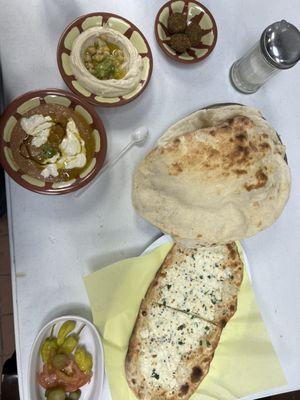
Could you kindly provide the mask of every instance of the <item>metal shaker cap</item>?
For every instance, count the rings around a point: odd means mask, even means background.
[[[300,60],[300,31],[293,25],[284,20],[272,24],[265,29],[261,37],[261,49],[267,61],[277,68],[282,69],[287,69],[292,67]]]

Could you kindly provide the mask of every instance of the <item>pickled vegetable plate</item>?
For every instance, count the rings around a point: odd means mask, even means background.
[[[84,346],[92,356],[93,362],[93,375],[90,382],[81,387],[81,393],[80,400],[96,399],[100,399],[103,387],[104,371],[104,358],[102,345],[100,337],[96,329],[93,324],[84,318],[76,316],[69,316],[71,315],[57,318],[51,321],[45,326],[41,330],[37,336],[33,344],[30,357],[28,373],[28,397],[32,400],[42,400],[46,399],[45,394],[45,389],[42,388],[38,382],[37,376],[42,371],[44,363],[43,363],[40,351],[42,345],[45,341],[45,339],[51,337],[51,331],[54,325],[54,335],[57,336],[60,328],[66,321],[75,321],[76,325],[75,330],[78,332],[80,328],[84,326],[80,334],[79,340],[78,344]]]

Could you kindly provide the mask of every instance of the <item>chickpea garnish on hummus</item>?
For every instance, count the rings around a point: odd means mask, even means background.
[[[104,40],[100,39],[92,45],[87,48],[84,54],[84,63],[88,71],[98,79],[102,80],[107,79],[122,79],[126,75],[126,71],[123,66],[125,59],[123,51],[117,46],[113,44],[107,42]]]

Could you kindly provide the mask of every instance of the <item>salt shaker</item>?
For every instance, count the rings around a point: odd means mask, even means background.
[[[282,70],[291,68],[300,60],[300,31],[293,25],[284,20],[273,23],[267,27],[262,34],[259,42],[252,48],[240,59],[233,64],[230,71],[230,77],[232,83],[236,89],[244,93],[250,94],[255,92],[272,76]]]

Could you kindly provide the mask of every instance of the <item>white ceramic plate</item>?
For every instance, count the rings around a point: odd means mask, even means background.
[[[169,243],[173,243],[173,240],[170,235],[164,234],[161,236],[152,243],[145,249],[141,255],[144,255],[152,251],[156,248],[164,244]]]
[[[45,400],[45,390],[37,383],[37,375],[42,369],[43,364],[39,352],[41,344],[50,334],[53,324],[55,324],[54,334],[57,335],[59,329],[63,322],[67,320],[75,320],[76,324],[75,333],[85,323],[85,327],[80,334],[80,339],[79,344],[85,345],[86,349],[93,355],[93,376],[89,384],[87,384],[81,388],[82,393],[80,399],[81,400],[90,400],[92,399],[99,400],[101,397],[103,385],[104,373],[104,363],[103,348],[99,334],[93,324],[84,318],[78,316],[68,315],[53,320],[43,327],[37,336],[33,344],[30,356],[28,373],[28,399],[33,400]]]

